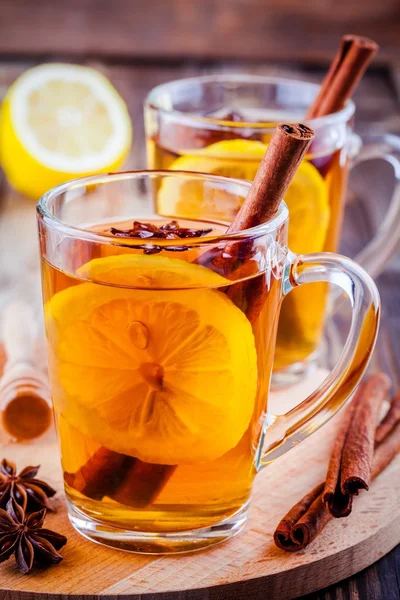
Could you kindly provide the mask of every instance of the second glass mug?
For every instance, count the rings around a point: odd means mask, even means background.
[[[283,201],[275,218],[259,226],[230,236],[207,209],[220,201],[233,213],[249,192],[250,182],[194,173],[144,171],[83,178],[52,189],[38,203],[38,215],[50,380],[70,519],[77,530],[90,539],[127,550],[152,553],[189,551],[218,543],[237,533],[245,523],[254,477],[259,470],[324,424],[353,392],[365,370],[376,339],[379,319],[379,296],[373,280],[354,262],[338,255],[323,253],[296,256],[287,248],[288,210]],[[295,288],[314,282],[334,283],[347,293],[352,305],[352,325],[339,362],[319,388],[303,402],[284,415],[270,414],[268,398],[281,300]],[[136,220],[159,226],[167,224],[162,208],[167,197],[184,191],[202,197],[200,217],[178,224],[202,235],[175,239],[133,238],[123,232]],[[232,273],[223,260],[215,271],[214,260],[227,245],[236,247],[242,262]]]
[[[212,75],[165,83],[153,89],[146,100],[145,110],[148,168],[197,171],[252,180],[277,122],[297,122],[302,120],[320,87],[309,83],[262,76],[236,75]],[[310,151],[295,177],[285,198],[290,212],[289,245],[296,253],[335,252],[338,246],[344,210],[344,197],[350,158],[355,159],[353,163],[379,158],[387,160],[392,164],[398,183],[390,208],[376,236],[356,259],[372,277],[377,276],[398,245],[400,230],[400,162],[389,153],[388,145],[400,149],[399,139],[394,136],[375,137],[361,150],[360,138],[353,133],[355,105],[349,101],[344,109],[336,113],[310,121],[315,137]],[[293,383],[305,374],[317,360],[326,312],[328,287],[324,284],[316,284],[296,291],[283,303],[275,353],[273,384],[279,386]],[[183,194],[175,197],[176,206],[164,205],[164,212],[172,211],[182,217],[198,217],[200,201],[192,194],[188,197]],[[210,208],[216,219],[227,220],[223,203]],[[309,311],[301,310],[306,305]]]

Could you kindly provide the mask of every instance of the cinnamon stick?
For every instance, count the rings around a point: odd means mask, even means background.
[[[102,447],[75,473],[64,472],[64,479],[67,484],[85,496],[92,499],[101,500],[105,496],[112,496],[120,483],[123,470],[124,463],[127,457],[125,455],[114,452],[106,448]]]
[[[378,48],[376,43],[368,39],[353,35],[346,35],[342,37],[340,47],[323,81],[318,94],[313,103],[309,108],[306,115],[307,120],[323,116],[342,109],[355,90],[363,74]],[[300,331],[304,330],[303,320],[298,313],[295,297],[289,294],[284,300],[281,311],[281,317],[278,336],[287,333],[290,338],[292,327]],[[337,218],[332,214],[331,219]]]
[[[101,500],[106,496],[122,504],[137,508],[143,508],[152,502],[164,486],[175,468],[174,466],[148,463],[102,447],[75,473],[64,472],[64,480],[68,485],[87,497],[96,500]]]
[[[344,107],[347,101],[351,97],[369,64],[379,48],[377,44],[373,41],[364,37],[353,35],[346,35],[342,37],[339,49],[321,86],[319,93],[307,112],[306,119],[312,119],[336,112]]]
[[[254,227],[270,220],[275,216],[296,171],[307,151],[314,136],[314,132],[310,127],[300,124],[281,124],[277,126],[258,169],[246,199],[225,233],[231,235]],[[226,244],[222,250],[214,249],[201,255],[195,262],[214,269],[226,277],[232,276],[241,267],[242,263],[249,260],[249,255],[252,251],[251,243],[247,244],[242,241],[233,241]]]
[[[227,230],[227,234],[243,231],[268,221],[274,217],[300,163],[304,157],[314,136],[314,132],[310,127],[300,124],[278,124],[262,160],[245,201]]]
[[[247,197],[245,201],[229,227],[227,233],[233,233],[247,229],[268,221],[274,217],[294,176],[314,137],[314,133],[311,128],[303,124],[280,124],[276,129],[261,163]],[[247,299],[246,312],[247,317],[254,326],[262,309],[269,291],[263,278],[259,276],[244,281],[239,292],[241,296]],[[251,243],[247,245],[242,242],[241,255],[237,257],[245,268],[251,256],[256,250]],[[224,249],[223,256],[224,264],[229,266],[229,259],[235,261],[235,250],[230,246]],[[238,286],[231,286],[228,295],[233,301],[238,293]]]
[[[300,124],[293,125],[281,124],[277,128],[258,170],[246,200],[228,230],[230,234],[258,225],[271,219],[276,213],[286,190],[296,170],[307,150],[314,135],[310,127]],[[174,465],[154,465],[101,448],[77,473],[65,473],[66,483],[92,499],[101,499],[106,495],[126,505],[141,507],[153,502],[175,469]],[[255,319],[264,303],[267,292],[265,282],[259,278],[257,283],[254,278],[243,283],[243,293],[247,293],[249,318]],[[240,242],[231,242],[217,258],[213,253],[206,262],[219,258],[225,272],[232,269],[235,250],[240,246]],[[249,258],[245,253],[251,251],[247,245],[245,252],[235,258],[241,262]]]
[[[323,498],[325,504],[333,516],[337,518],[348,516],[351,512],[353,496],[358,495],[360,489],[368,490],[371,477],[371,469],[373,457],[375,435],[381,408],[391,386],[389,378],[384,373],[378,373],[371,376],[367,381],[360,384],[349,410],[339,430],[329,464]]]
[[[141,508],[148,506],[155,500],[173,473],[176,467],[173,465],[167,465],[148,463],[142,461],[134,458],[128,458],[126,468],[121,482],[111,496],[113,500],[130,507]]]
[[[327,510],[322,500],[322,494],[324,487],[324,483],[321,483],[299,501],[287,514],[280,522],[274,534],[274,543],[281,549],[287,551],[294,552],[304,548],[315,539],[318,534],[332,517]]]
[[[306,153],[314,136],[313,129],[303,124],[279,124],[276,129],[257,172],[247,197],[228,229],[226,234],[232,234],[240,232],[266,222],[274,217],[299,165]],[[239,280],[245,277],[252,257],[257,251],[254,241],[229,242],[216,257],[214,251],[201,256],[200,263],[216,270],[226,277]],[[239,285],[232,285],[227,294],[236,303],[240,299],[239,305],[244,306],[246,314],[252,325],[256,321],[264,304],[268,290],[262,277],[252,277]]]
[[[303,549],[315,539],[333,517],[323,500],[323,494],[325,486],[325,481],[317,486],[291,509],[278,525],[274,535],[275,544],[284,551],[295,552]],[[400,451],[400,431],[399,394],[391,405],[387,415],[376,431],[375,439],[376,443],[371,473],[371,480],[375,479],[392,461]],[[391,423],[391,427],[386,427],[387,423]]]

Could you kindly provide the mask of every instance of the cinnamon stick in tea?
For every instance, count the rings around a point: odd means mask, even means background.
[[[174,471],[175,465],[161,465],[150,463],[104,448],[99,448],[89,460],[75,473],[64,472],[64,479],[67,484],[88,498],[95,500],[101,500],[106,496],[124,505],[140,508],[152,503]]]
[[[121,482],[121,478],[124,472],[124,463],[127,458],[125,455],[108,450],[107,448],[101,447],[77,472],[73,473],[64,472],[64,479],[67,484],[87,497],[97,500],[101,500],[105,496],[112,496],[115,491]]]
[[[247,197],[228,229],[226,234],[232,234],[249,229],[270,220],[275,216],[295,173],[306,153],[314,136],[313,129],[303,124],[279,124],[276,129],[257,172]],[[228,277],[231,273],[234,277],[240,278],[241,269],[246,269],[251,256],[255,251],[252,242],[246,243],[242,241],[227,244],[220,255],[212,260],[213,267],[223,265],[223,274]],[[254,277],[243,282],[241,286],[232,286],[228,293],[229,297],[234,300],[238,296],[247,298],[246,315],[253,325],[263,306],[268,292],[264,280],[260,277]]]
[[[352,403],[339,429],[329,464],[323,496],[323,500],[331,514],[337,518],[348,516],[351,511],[353,498],[362,489],[368,490],[371,477],[371,471],[374,449],[374,443],[376,430],[382,405],[391,387],[391,383],[388,377],[382,373],[378,373],[371,376],[367,381],[360,384]]]
[[[138,459],[101,447],[77,472],[73,473],[64,472],[64,479],[67,485],[78,491],[86,497],[96,500],[101,500],[106,496],[128,506],[143,507],[151,503],[162,489],[176,467],[169,465],[162,465],[144,462]]]
[[[371,40],[355,35],[346,35],[342,37],[340,48],[323,81],[318,94],[313,103],[309,108],[306,115],[307,120],[327,115],[342,109],[355,90],[364,72],[378,49],[377,44]],[[283,323],[287,322],[287,327],[282,327],[279,334],[283,335],[286,331],[290,338],[292,326],[302,332],[303,328],[303,319],[299,318],[295,297],[289,294],[283,304],[281,314],[284,319]],[[332,214],[332,219],[337,218]]]
[[[176,467],[173,465],[167,465],[147,463],[135,458],[127,458],[123,476],[120,485],[118,485],[114,493],[111,495],[112,499],[124,505],[139,508],[143,508],[151,504],[157,497],[173,473]]]
[[[261,162],[246,198],[226,232],[231,235],[257,226],[270,220],[275,216],[287,190],[299,165],[306,153],[314,136],[314,132],[310,127],[300,124],[279,124],[276,128]],[[194,262],[211,267],[227,277],[239,267],[241,262],[249,258],[248,254],[251,249],[243,242],[231,240],[222,250],[206,252]]]
[[[273,218],[276,214],[280,204],[292,179],[307,151],[314,136],[313,130],[305,124],[279,124],[272,137],[257,172],[245,201],[227,230],[227,234],[236,233],[256,226],[266,222]]]
[[[355,90],[369,64],[378,50],[378,46],[374,41],[360,36],[352,35],[345,35],[342,38],[338,52],[334,59],[322,84],[319,93],[313,103],[309,108],[306,117],[307,120],[327,115],[342,109]]]
[[[106,495],[126,505],[142,507],[154,501],[175,469],[175,465],[153,465],[134,458],[125,456],[102,447],[77,473],[65,473],[66,483],[92,499],[100,499]],[[314,134],[310,127],[300,124],[291,125],[281,124],[277,128],[260,166],[246,199],[228,231],[234,233],[257,225],[267,221],[275,215],[287,188],[310,144]],[[243,284],[251,293],[248,300],[249,304],[247,315],[255,316],[264,302],[267,292],[264,280],[256,288],[251,280]],[[219,259],[225,261],[233,258],[233,249],[238,246],[238,242],[231,242]]]
[[[294,552],[304,549],[324,528],[333,517],[323,501],[323,494],[325,486],[325,481],[316,487],[293,507],[281,521],[274,534],[274,541],[277,546],[285,551]],[[385,418],[377,428],[375,438],[376,443],[371,473],[371,480],[375,479],[392,461],[400,451],[400,431],[399,394],[393,402]],[[390,429],[386,424],[391,423]]]

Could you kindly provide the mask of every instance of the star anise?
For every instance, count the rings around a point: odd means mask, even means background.
[[[51,510],[51,505],[48,499],[57,492],[45,482],[35,478],[40,467],[29,466],[25,468],[17,475],[16,470],[16,464],[4,458],[0,464],[0,508],[5,509],[10,499],[14,499],[24,510],[30,512],[44,508]]]
[[[14,554],[17,565],[20,571],[25,574],[30,572],[33,566],[44,567],[60,563],[64,558],[57,552],[67,543],[67,537],[42,527],[47,512],[45,508],[26,517],[25,511],[14,499],[10,499],[7,505],[7,511],[0,508],[0,563],[6,561]]]
[[[157,239],[183,239],[200,237],[206,235],[212,231],[212,228],[208,229],[197,229],[180,227],[178,221],[174,220],[159,227],[151,223],[144,223],[137,221],[133,222],[132,228],[123,230],[112,227],[108,231],[117,237],[124,238],[136,238],[148,240]],[[167,251],[184,251],[189,248],[186,246],[162,246],[147,242],[146,244],[143,244],[137,247],[143,249],[145,254],[153,254],[161,252],[163,249]]]

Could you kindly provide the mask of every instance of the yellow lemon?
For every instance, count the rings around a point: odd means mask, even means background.
[[[115,170],[121,165],[130,148],[132,134],[131,123],[125,103],[107,78],[91,68],[68,64],[45,64],[28,70],[14,82],[6,94],[1,108],[0,151],[3,168],[10,183],[22,193],[36,199],[51,187],[76,177]]]
[[[46,306],[46,326],[49,342],[53,395],[56,410],[73,426],[96,443],[118,452],[136,457],[146,462],[168,464],[184,464],[215,459],[237,445],[249,425],[254,408],[257,384],[257,359],[253,332],[249,321],[224,293],[204,286],[228,283],[225,279],[205,268],[176,259],[153,256],[134,257],[123,255],[94,260],[80,268],[79,272],[102,281],[114,279],[115,286],[84,283],[56,293]],[[154,289],[130,289],[116,286],[130,283],[132,287],[150,277]],[[203,285],[198,289],[163,290],[159,288],[171,285]]]
[[[301,253],[317,252],[323,250],[329,224],[330,210],[326,184],[316,168],[308,160],[304,160],[300,165],[284,198],[290,212],[289,235],[289,246],[294,252]],[[267,146],[261,142],[253,140],[238,139],[217,142],[192,154],[179,157],[169,168],[173,170],[181,170],[201,172],[230,177],[253,180],[261,160],[265,153]],[[244,199],[221,190],[206,194],[203,182],[189,182],[167,179],[163,183],[158,195],[158,209],[163,215],[193,218],[206,217],[230,222]]]

